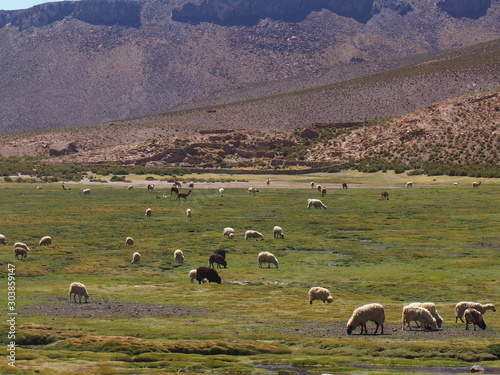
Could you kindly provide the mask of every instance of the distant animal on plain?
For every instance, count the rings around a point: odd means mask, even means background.
[[[348,189],[347,183],[342,183],[342,188],[344,189]]]
[[[381,198],[385,200],[389,200],[389,193],[386,191],[382,191],[381,194]]]
[[[477,181],[473,182],[472,181],[472,186],[473,188],[477,188],[481,185],[481,181],[479,182],[475,182]]]
[[[176,201],[181,199],[182,197],[185,200],[187,200],[187,197],[190,195],[191,191],[191,190],[189,190],[188,193],[180,193],[182,192],[177,193],[177,196]]]

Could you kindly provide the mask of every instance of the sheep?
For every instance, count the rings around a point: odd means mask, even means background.
[[[381,194],[381,198],[385,200],[389,200],[389,193],[386,191],[382,191]]]
[[[385,313],[384,308],[381,304],[375,303],[364,305],[355,309],[351,317],[347,323],[347,333],[350,335],[357,327],[361,326],[361,330],[360,334],[368,334],[366,323],[367,321],[371,321],[375,322],[376,326],[374,333],[375,335],[377,332],[379,327],[381,327],[381,331],[380,334],[383,334],[383,324],[385,321]]]
[[[130,245],[130,246],[134,245],[134,239],[131,237],[126,237],[125,243],[126,245]]]
[[[182,251],[183,250],[178,249],[174,251],[174,259],[179,263],[183,263],[184,261],[184,255]]]
[[[405,330],[405,324],[411,330],[410,322],[415,321],[419,323],[422,330],[429,328],[433,330],[437,330],[437,323],[435,318],[431,315],[430,311],[423,307],[420,307],[416,305],[408,305],[403,307],[402,318],[402,329]]]
[[[15,247],[13,251],[14,255],[16,259],[22,260],[27,257],[28,250],[27,250],[23,248]]]
[[[411,188],[413,186],[413,182],[409,181],[411,182],[407,182],[406,184],[406,188]]]
[[[270,268],[270,263],[274,264],[277,269],[278,267],[278,263],[279,263],[277,259],[272,253],[268,252],[262,252],[258,254],[258,260],[259,268],[262,268],[262,264],[264,263],[268,263],[268,268]]]
[[[0,244],[6,245],[7,244],[6,240],[6,236],[2,234],[0,234]]]
[[[229,237],[231,233],[232,234],[234,235],[234,229],[230,227],[226,227],[225,229],[224,227],[223,233],[223,237]]]
[[[145,213],[146,217],[151,217],[152,213],[152,209],[151,208],[147,208]]]
[[[233,239],[235,236],[235,234],[233,233],[229,233],[228,236],[229,239]]]
[[[248,188],[248,194],[252,194],[255,195],[255,193],[259,192],[259,189],[253,187],[249,187],[251,188]]]
[[[193,282],[194,284],[194,280],[196,280],[197,276],[197,270],[195,269],[191,269],[193,270],[190,270],[188,274],[192,284]]]
[[[29,251],[30,250],[28,246],[24,243],[20,242],[15,242],[14,247],[15,248],[22,248],[26,250],[27,251]]]
[[[486,329],[486,324],[483,319],[481,312],[473,308],[467,308],[464,312],[464,316],[466,320],[466,330],[469,330],[469,324],[473,323],[474,330],[475,332],[477,326],[482,329]]]
[[[215,268],[213,264],[217,264],[217,268],[221,268],[221,264],[224,268],[227,268],[227,262],[223,256],[222,255],[213,253],[214,254],[211,254],[208,260],[209,262],[209,267]]]
[[[247,230],[245,233],[245,240],[250,239],[264,239],[264,235],[257,231],[251,230]]]
[[[222,198],[224,195],[224,188],[220,187],[222,188],[219,188],[219,193]]]
[[[213,254],[217,254],[221,256],[225,259],[226,259],[226,257],[227,251],[225,249],[221,248],[214,250]]]
[[[333,298],[331,294],[328,289],[321,287],[313,287],[309,290],[308,294],[310,302],[310,304],[312,304],[314,300],[320,300],[324,302],[332,303],[333,302]]]
[[[80,304],[82,301],[82,297],[84,297],[86,303],[88,302],[89,296],[88,292],[85,285],[81,283],[77,282],[74,282],[70,284],[69,291],[69,301],[71,304],[71,298],[73,294],[73,299],[76,304],[76,297],[78,294]]]
[[[186,208],[186,216],[187,218],[191,218],[192,216],[192,211],[189,207],[187,210]]]
[[[132,258],[131,264],[139,264],[141,259],[141,254],[138,252],[134,252]]]
[[[308,199],[307,209],[308,208],[309,210],[312,206],[313,207],[316,209],[320,209],[322,208],[327,209],[327,206],[323,204],[321,200],[317,199]]]
[[[279,238],[284,239],[284,233],[283,229],[279,226],[274,226],[273,231],[274,238]]]
[[[322,186],[321,185],[317,185],[317,191],[320,192],[321,192],[322,188]]]
[[[455,322],[456,324],[459,318],[462,322],[464,322],[462,318],[464,313],[467,308],[471,308],[475,309],[481,313],[481,314],[485,314],[487,310],[491,310],[494,312],[496,312],[495,306],[492,304],[484,304],[484,305],[480,303],[467,301],[463,301],[456,304],[455,309],[456,315]]]
[[[127,190],[133,190],[134,188],[134,187],[130,185],[130,186],[127,187]]]
[[[415,306],[424,308],[428,310],[434,318],[436,321],[438,328],[441,328],[443,321],[442,317],[440,316],[434,303],[430,302],[426,302],[422,303],[418,302],[415,302],[408,305],[409,306]]]
[[[44,188],[42,187],[44,186],[40,185],[35,188],[38,190]]]
[[[52,238],[49,236],[45,236],[41,238],[39,242],[39,246],[46,246],[51,245],[52,241]]]
[[[477,182],[476,181],[472,182],[472,187],[474,188],[478,188],[481,184],[481,182]]]
[[[454,182],[453,185],[454,188],[458,187],[458,183],[456,182]]]
[[[316,183],[312,182],[310,184],[311,189],[314,189],[315,184]]]
[[[90,195],[91,191],[90,189],[86,189],[82,188],[81,190],[82,190],[83,195],[87,196]]]
[[[218,284],[221,284],[221,279],[217,272],[214,268],[206,267],[201,266],[203,267],[198,267],[196,270],[196,278],[200,285],[205,279],[207,279],[209,283],[214,282]]]

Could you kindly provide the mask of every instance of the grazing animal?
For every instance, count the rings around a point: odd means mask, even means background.
[[[223,256],[222,255],[213,253],[214,254],[211,254],[208,260],[209,262],[209,267],[215,268],[213,264],[217,264],[217,268],[221,268],[222,265],[225,268],[227,268],[227,262]]]
[[[273,231],[274,238],[279,238],[284,239],[284,233],[283,229],[279,226],[274,226]]]
[[[271,178],[267,178],[266,183],[268,185],[270,185],[271,180],[269,179]]]
[[[213,254],[217,254],[221,256],[225,259],[226,258],[227,250],[223,249],[224,248],[221,248],[214,250]]]
[[[258,260],[259,268],[262,268],[262,264],[264,263],[268,263],[268,268],[270,268],[270,263],[274,264],[277,269],[278,267],[278,261],[277,259],[272,253],[268,252],[262,252],[258,254]]]
[[[443,321],[442,317],[440,316],[434,303],[430,302],[426,302],[422,303],[418,302],[415,302],[408,305],[409,306],[415,306],[424,308],[428,310],[436,321],[438,328],[441,328]]]
[[[317,185],[317,191],[320,192],[321,192],[322,188],[322,186],[321,185]]]
[[[152,212],[151,208],[147,208],[145,213],[146,217],[151,217],[152,213]]]
[[[82,190],[83,194],[87,196],[90,195],[91,191],[90,189],[83,189],[82,187]]]
[[[386,191],[382,191],[381,194],[381,198],[387,200],[389,200],[389,193]]]
[[[347,183],[342,183],[342,188],[344,189],[348,189]]]
[[[478,188],[481,184],[481,182],[472,182],[472,187],[474,188]]]
[[[28,251],[30,250],[28,246],[24,243],[20,242],[16,242],[14,245],[14,248],[20,248],[24,249]]]
[[[148,184],[147,186],[147,190],[149,191],[153,191],[155,186],[154,184]]]
[[[219,193],[222,198],[224,195],[224,188],[220,187],[222,188],[219,188]]]
[[[197,270],[195,269],[191,269],[193,270],[190,270],[188,274],[192,284],[193,282],[194,284],[194,280],[196,280],[197,276]]]
[[[326,196],[327,191],[325,187],[322,187],[321,192],[321,194],[323,197]]]
[[[51,245],[52,241],[52,238],[49,236],[45,236],[41,238],[39,242],[39,246],[46,246]]]
[[[248,192],[249,196],[251,194],[255,195],[255,193],[259,192],[259,189],[253,187],[249,187],[251,188],[248,188]]]
[[[207,279],[209,283],[214,282],[218,284],[221,284],[221,279],[217,272],[214,268],[206,267],[201,266],[203,267],[198,267],[196,270],[196,278],[200,285],[202,283],[204,279]]]
[[[409,188],[413,186],[413,182],[407,182],[406,184],[406,188]]]
[[[464,322],[462,318],[464,313],[467,308],[472,308],[480,312],[481,314],[485,314],[487,310],[491,310],[496,313],[496,309],[494,305],[490,303],[491,304],[484,304],[484,305],[480,303],[467,301],[463,301],[458,303],[457,303],[455,307],[456,317],[455,322],[456,324],[459,318],[462,322]]]
[[[324,302],[332,303],[333,302],[333,298],[329,290],[323,287],[313,287],[309,290],[308,294],[310,302],[310,304],[312,304],[314,300],[320,300]]]
[[[402,318],[402,329],[405,330],[405,326],[411,330],[410,322],[413,321],[420,323],[421,330],[428,329],[437,330],[437,323],[435,319],[427,309],[425,308],[414,305],[408,305],[403,307]]]
[[[62,189],[65,190],[71,190],[71,188],[68,188],[64,186],[66,185],[62,184]]]
[[[186,215],[189,219],[190,218],[192,217],[192,211],[189,207],[187,210],[186,208]]]
[[[135,188],[133,186],[129,186],[128,185],[127,190],[132,190]]]
[[[190,182],[188,186],[189,189],[194,189],[194,182]]]
[[[6,245],[6,237],[2,234],[0,234],[0,244]]]
[[[309,210],[312,206],[313,207],[316,209],[320,209],[322,208],[327,209],[327,206],[322,203],[321,200],[317,199],[308,199],[307,209],[308,208]]]
[[[176,201],[181,199],[182,197],[185,200],[187,200],[187,197],[190,195],[191,191],[191,190],[189,190],[188,193],[180,193],[182,192],[177,193],[177,196]]]
[[[224,227],[223,233],[223,237],[224,237],[228,236],[226,237],[233,238],[234,236],[234,229],[230,227],[226,227],[225,229]],[[232,233],[233,237],[230,236]]]
[[[380,334],[383,334],[383,324],[385,321],[385,313],[384,308],[381,304],[375,303],[364,305],[355,309],[351,317],[347,323],[347,333],[350,335],[357,327],[361,326],[361,330],[360,334],[368,334],[366,323],[367,321],[371,321],[375,322],[376,326],[374,333],[375,335],[377,332],[379,327],[381,327],[381,331]]]
[[[466,330],[469,330],[469,324],[473,324],[474,331],[476,330],[476,326],[484,330],[487,326],[483,319],[481,312],[473,308],[467,308],[464,312],[464,317],[466,321]]]
[[[138,252],[134,252],[132,258],[131,264],[139,264],[141,259],[141,254]]]
[[[125,244],[128,245],[134,245],[134,239],[131,237],[126,237]]]
[[[172,186],[170,190],[170,191],[171,196],[174,192],[177,195],[179,192],[178,188],[176,186]]]
[[[174,184],[174,186],[176,186],[180,188],[181,186],[182,188],[182,185],[180,181],[175,181]]]
[[[453,187],[458,187],[458,183],[456,182],[454,182],[453,185]]]
[[[77,282],[74,282],[70,284],[69,291],[69,300],[70,304],[72,302],[72,298],[71,298],[73,295],[73,300],[76,304],[76,296],[78,296],[79,300],[78,302],[81,303],[82,301],[82,297],[84,297],[85,303],[87,303],[89,298],[89,295],[85,285],[81,283]]]
[[[182,251],[183,250],[178,249],[174,251],[174,259],[179,263],[183,263],[185,258],[184,259],[184,255]]]
[[[312,182],[310,184],[311,189],[314,189],[315,184],[316,183]]]
[[[41,189],[44,187],[40,185],[36,187],[37,191],[39,189]]]
[[[264,235],[259,232],[252,230],[247,230],[245,233],[245,240],[250,239],[264,239]]]
[[[14,255],[16,259],[22,260],[27,257],[28,250],[27,250],[23,248],[15,247],[13,251]]]

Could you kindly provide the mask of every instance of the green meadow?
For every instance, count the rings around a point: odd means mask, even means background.
[[[237,176],[249,182],[233,186],[228,182],[197,185],[186,201],[177,201],[169,192],[170,184],[157,183],[152,193],[142,183],[129,191],[123,183],[67,184],[72,190],[62,190],[60,183],[29,184],[25,183],[0,183],[0,232],[7,237],[7,245],[1,247],[2,279],[1,301],[5,322],[8,318],[7,283],[9,263],[15,266],[16,354],[13,368],[5,354],[1,357],[0,374],[80,374],[161,374],[181,372],[195,374],[239,374],[406,373],[413,368],[468,368],[475,364],[500,369],[500,312],[489,311],[483,316],[488,326],[485,331],[466,331],[463,322],[455,323],[454,305],[463,300],[500,304],[500,181],[483,179],[480,189],[472,189],[470,178],[412,176],[414,188],[404,189],[404,182],[410,178],[389,173],[364,174],[348,172],[302,176],[269,176],[273,182],[266,187],[265,176]],[[434,332],[401,331],[401,306],[416,301],[434,302],[444,320],[442,330]],[[386,313],[385,335],[346,335],[345,325],[355,307],[374,302],[383,303]],[[222,284],[189,282],[188,270],[208,265],[208,257],[216,248],[226,248],[228,267],[218,269]],[[73,280],[86,284],[90,297],[89,304],[68,303],[68,287]],[[309,303],[307,292],[313,286],[328,287],[334,298],[333,304]],[[270,250],[279,260],[279,268],[258,268],[257,253]],[[12,250],[15,241],[31,246],[26,260],[15,260]],[[329,207],[325,210],[307,209],[307,198],[319,198]],[[250,228],[264,234],[264,240],[244,240],[244,232]],[[328,187],[325,198],[307,186],[310,180]],[[272,229],[277,224],[284,229],[285,239],[273,239]],[[185,262],[178,265],[172,255],[177,248],[184,252]],[[228,226],[235,228],[235,239],[223,238],[222,231]],[[40,237],[52,236],[52,246],[37,246]],[[143,256],[140,265],[131,264],[132,254],[137,251]],[[4,322],[3,345],[7,349],[9,328]],[[247,188],[253,184],[261,188],[256,195],[248,195]],[[389,190],[390,200],[381,200],[381,189]],[[124,245],[127,235],[135,238],[134,246]],[[352,188],[341,190],[340,182],[348,181]],[[83,196],[81,188],[91,188],[91,195]],[[186,208],[192,208],[193,218],[186,218]],[[152,217],[145,217],[146,208],[152,208]],[[368,322],[368,330],[372,334],[375,324]],[[222,186],[225,190],[223,198],[217,190]]]

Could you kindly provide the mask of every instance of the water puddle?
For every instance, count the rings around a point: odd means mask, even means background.
[[[385,250],[386,248],[386,246],[373,246],[371,247],[364,247],[364,249],[369,250]]]
[[[444,375],[451,374],[475,373],[482,374],[500,374],[500,368],[480,367],[480,371],[470,371],[473,366],[463,367],[384,367],[364,365],[351,365],[352,367],[369,370],[380,371],[380,370],[387,371],[391,371],[404,372],[422,374],[446,374]],[[331,375],[329,374],[321,374],[324,375]]]

